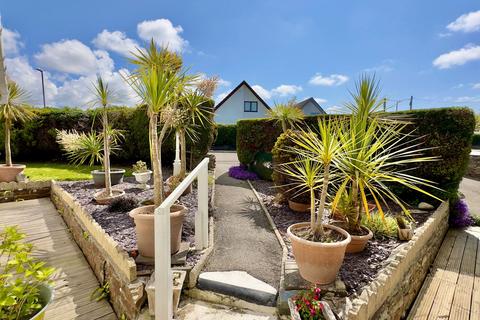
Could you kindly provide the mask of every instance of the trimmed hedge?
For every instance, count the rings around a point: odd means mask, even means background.
[[[420,177],[436,182],[445,192],[431,190],[438,196],[445,199],[456,199],[460,182],[467,169],[475,124],[474,112],[468,108],[442,108],[435,109],[418,110],[394,113],[401,115],[411,115],[412,124],[405,129],[409,132],[415,129],[415,134],[422,137],[424,143],[421,147],[432,148],[424,154],[440,157],[440,161],[421,163],[413,172]],[[275,122],[267,119],[251,119],[237,121],[237,152],[239,160],[242,164],[251,164],[257,152],[271,152],[276,141],[282,130]],[[404,195],[406,199],[426,199],[408,190],[396,187],[396,192]],[[317,116],[305,118],[306,125],[314,125],[317,121]]]
[[[227,124],[229,125],[221,124],[216,124],[217,132],[215,141],[213,146],[217,149],[232,150],[236,150],[236,144],[237,128],[235,124]]]
[[[93,129],[101,130],[101,117],[97,110],[83,110],[76,108],[46,108],[33,110],[37,115],[33,120],[23,124],[15,124],[12,133],[12,150],[14,162],[47,161],[68,161],[56,140],[56,129],[76,130],[83,132]],[[130,108],[126,107],[111,107],[109,111],[109,120],[112,127],[123,130],[125,138],[121,146],[121,150],[112,156],[112,161],[118,163],[134,163],[138,160],[150,162],[150,157],[148,137],[148,120],[145,107]],[[193,166],[206,156],[213,142],[215,130],[214,123],[198,129],[199,137],[198,141],[194,143],[193,154]],[[162,148],[162,162],[166,164],[174,160],[175,143],[173,129],[165,139]],[[4,141],[4,134],[3,125],[0,123],[0,152],[3,157]],[[193,143],[187,138],[188,151]],[[213,102],[209,102],[209,107],[213,109]]]
[[[480,133],[474,133],[473,137],[472,138],[472,145],[476,147],[480,147]]]

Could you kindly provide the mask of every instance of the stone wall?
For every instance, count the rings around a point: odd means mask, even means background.
[[[387,264],[379,273],[377,279],[363,289],[359,297],[347,304],[343,314],[345,319],[365,320],[370,319],[400,319],[405,316],[420,289],[430,267],[441,245],[448,228],[448,218],[449,210],[448,203],[444,202],[421,227],[415,230],[415,234],[411,241],[405,243],[396,248],[388,259]]]
[[[124,315],[129,319],[135,319],[139,313],[142,305],[146,299],[146,295],[144,289],[148,277],[137,277],[135,261],[109,236],[102,229],[82,208],[73,198],[73,197],[54,182],[51,189],[51,199],[70,230],[74,239],[82,251],[99,281],[102,284],[108,282],[110,285],[110,300],[114,309],[118,316]]]
[[[19,182],[0,182],[0,203],[10,202],[17,201],[33,199],[45,197],[50,197],[51,182],[52,183],[49,179],[48,181],[41,181]]]

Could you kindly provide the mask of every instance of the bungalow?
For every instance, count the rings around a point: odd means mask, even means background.
[[[215,106],[215,122],[222,124],[235,124],[239,119],[256,118],[262,118],[267,117],[267,111],[271,109],[269,106],[255,91],[246,81],[243,81],[223,99]],[[325,112],[315,100],[314,98],[309,98],[298,103],[298,107],[302,109],[306,115],[325,114]]]

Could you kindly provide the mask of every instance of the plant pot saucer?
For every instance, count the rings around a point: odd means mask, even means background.
[[[111,203],[113,200],[122,196],[125,194],[125,191],[121,190],[112,189],[112,195],[110,196],[105,195],[105,190],[98,192],[94,195],[94,200],[95,198],[96,203],[103,205],[107,205]]]

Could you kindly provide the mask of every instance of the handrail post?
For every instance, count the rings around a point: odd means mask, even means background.
[[[198,181],[198,188],[197,186],[198,194],[198,206],[197,213],[195,216],[195,246],[197,250],[205,249],[208,245],[208,161],[203,163],[203,165],[197,177]]]
[[[171,258],[170,253],[171,249],[170,244],[170,205],[165,208],[157,208],[155,211],[154,221],[155,239],[155,320],[169,320],[173,319],[173,299],[172,295],[173,289],[173,276],[171,268]]]

